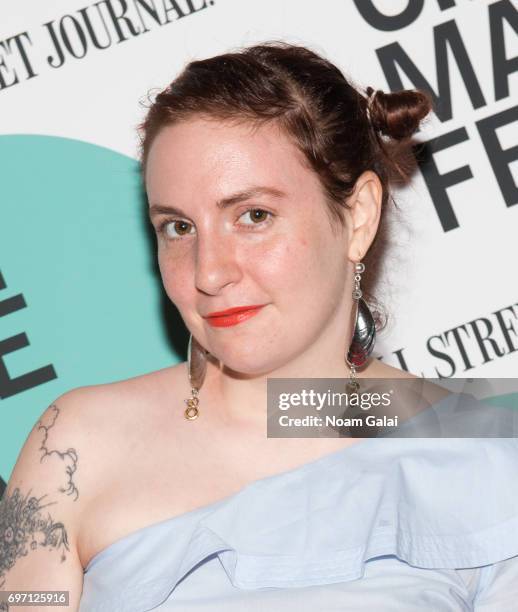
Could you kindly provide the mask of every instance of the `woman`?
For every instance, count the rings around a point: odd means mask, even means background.
[[[389,94],[369,88],[363,97],[334,65],[305,48],[274,42],[192,63],[153,103],[142,125],[142,166],[164,288],[191,333],[188,363],[117,383],[76,389],[61,396],[45,412],[29,436],[10,479],[0,518],[7,535],[2,551],[3,590],[69,590],[71,608],[88,611],[201,610],[510,610],[518,579],[518,506],[513,474],[518,456],[515,440],[311,438],[266,438],[266,378],[351,378],[349,392],[368,378],[417,378],[372,358],[375,324],[381,321],[372,293],[391,176],[406,172],[391,154],[391,143],[407,142],[431,108],[429,96],[412,90]],[[432,384],[422,390],[429,404],[447,407],[454,397]]]

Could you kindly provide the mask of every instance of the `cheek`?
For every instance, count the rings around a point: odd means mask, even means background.
[[[179,308],[184,304],[188,302],[191,289],[193,273],[189,258],[186,257],[182,258],[175,257],[174,262],[166,248],[158,250],[158,263],[164,288],[170,300]]]
[[[298,264],[303,251],[302,249],[291,241],[284,239],[280,236],[262,245],[260,249],[248,249],[241,254],[240,258],[243,263],[246,262],[246,267],[248,275],[259,280],[264,287],[275,289],[284,287],[292,284],[300,275],[300,268]]]
[[[331,247],[322,237],[316,235],[312,237],[304,236],[290,238],[286,236],[280,237],[275,241],[271,241],[260,255],[249,252],[242,260],[248,262],[247,266],[250,276],[260,280],[261,285],[278,293],[278,297],[299,298],[301,293],[305,291],[309,294],[321,291],[335,275],[336,269],[336,250],[333,254]]]

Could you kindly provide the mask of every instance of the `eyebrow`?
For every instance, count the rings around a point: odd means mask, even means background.
[[[276,199],[280,199],[286,196],[286,193],[274,187],[262,186],[253,186],[248,189],[237,192],[219,200],[216,203],[216,207],[222,210],[241,202],[248,200],[261,195],[268,195]],[[157,214],[175,214],[179,216],[186,216],[184,212],[172,206],[158,204],[152,204],[149,208],[149,216],[151,217]]]

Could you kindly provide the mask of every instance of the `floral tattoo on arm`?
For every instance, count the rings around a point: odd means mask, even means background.
[[[74,495],[74,500],[77,500],[79,493],[72,479],[77,467],[78,457],[75,449],[69,448],[65,451],[60,451],[56,449],[49,450],[47,447],[47,441],[49,434],[49,430],[53,427],[60,412],[56,404],[52,404],[50,407],[53,413],[50,424],[45,426],[41,421],[38,425],[38,430],[44,430],[44,436],[40,448],[43,454],[40,459],[40,462],[54,455],[65,463],[65,469],[68,479],[66,487],[60,487],[59,491],[70,495]]]
[[[7,573],[16,564],[17,560],[39,548],[54,549],[59,551],[61,563],[66,560],[66,552],[70,550],[66,528],[63,523],[55,520],[46,508],[57,503],[57,501],[44,501],[48,494],[38,497],[31,495],[32,488],[24,495],[17,486],[10,494],[7,487],[0,501],[0,589],[4,586]],[[52,404],[50,414],[44,419],[40,420],[35,428],[36,431],[43,431],[43,436],[39,450],[42,452],[40,463],[54,459],[64,463],[67,484],[58,487],[57,491],[73,497],[73,502],[79,498],[79,492],[73,479],[78,463],[78,456],[75,449],[69,447],[65,452],[48,447],[49,432],[56,422],[60,412],[56,404]],[[0,612],[6,611],[10,608],[7,603],[0,602]]]
[[[56,502],[41,504],[44,497],[38,498],[30,496],[30,492],[23,497],[19,489],[15,488],[12,495],[5,495],[0,502],[0,588],[4,585],[6,572],[13,567],[18,559],[28,554],[30,550],[34,550],[39,547],[53,548],[61,551],[61,563],[66,559],[65,551],[69,551],[67,534],[63,523],[54,521],[49,513],[42,511],[48,506],[55,504]]]

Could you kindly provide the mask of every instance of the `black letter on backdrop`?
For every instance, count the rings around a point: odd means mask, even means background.
[[[158,12],[153,3],[151,7],[148,5],[146,0],[134,0],[134,6],[137,14],[138,14],[141,24],[143,28],[142,33],[146,33],[150,30],[146,26],[143,17],[140,11],[139,7],[143,8],[147,14],[151,16],[151,17],[158,25],[162,25]]]
[[[514,304],[516,305],[506,307],[496,311],[493,314],[495,315],[505,340],[510,353],[514,352],[518,350],[518,346],[514,345],[511,337],[509,332],[512,332],[515,337],[518,337],[518,334],[511,321],[506,321],[503,316],[502,312],[509,310],[516,320],[518,318],[513,307],[518,305],[518,304]]]
[[[65,46],[70,54],[77,59],[83,59],[87,53],[88,47],[86,37],[81,26],[73,16],[69,15],[64,15],[60,21],[60,32]],[[82,48],[79,54],[75,51],[65,27],[65,20],[67,19],[71,20],[75,28],[77,34],[77,38],[79,41]]]
[[[95,47],[102,50],[110,47],[112,41],[111,36],[99,6],[95,5],[101,21],[102,21],[107,38],[106,44],[102,45],[99,41],[96,34],[95,29],[92,24],[89,16],[87,12],[90,7],[83,8],[78,11],[82,16],[86,27],[90,37]]]
[[[31,45],[33,44],[27,31],[24,31],[7,39],[4,41],[0,41],[0,45],[4,50],[6,54],[11,54],[11,41],[14,41],[16,45],[27,72],[27,80],[36,76],[39,76],[34,72],[22,40],[21,37],[26,37]],[[5,58],[0,58],[0,91],[14,85],[18,84],[19,82],[18,76],[15,70],[13,70],[14,80],[9,83],[6,82],[2,73],[2,68],[6,69]]]
[[[57,378],[57,375],[52,365],[48,365],[17,377],[11,379],[3,360],[3,356],[9,353],[29,345],[30,344],[25,333],[21,333],[0,342],[0,399],[4,399],[11,396]],[[0,301],[0,317],[4,316],[26,307],[26,304],[22,294],[17,295]],[[5,289],[6,285],[0,271],[0,290]]]
[[[0,60],[0,91],[7,88],[19,83],[19,79],[15,70],[13,70],[14,80],[8,83],[5,79],[1,69],[9,70],[5,62],[5,58],[1,57]],[[5,52],[10,54],[10,45],[6,46],[6,42],[8,43],[10,39],[6,40],[8,41],[0,41],[0,46]]]
[[[47,56],[47,61],[50,66],[54,68],[60,68],[64,64],[65,58],[56,34],[53,28],[53,21],[50,21],[42,25],[48,29],[48,30],[58,56],[59,64],[54,64],[54,59],[51,55]]]
[[[499,113],[476,122],[477,127],[487,155],[498,183],[507,207],[518,204],[518,187],[515,182],[512,174],[510,170],[510,165],[518,159],[518,146],[515,145],[503,150],[496,134],[497,129],[505,125],[509,125],[518,121],[518,105]]]
[[[501,357],[505,355],[505,350],[499,346],[496,340],[491,337],[493,331],[493,327],[490,320],[484,317],[480,317],[469,322],[468,324],[472,329],[479,348],[484,359],[483,364],[487,363],[493,360],[489,355],[488,351],[486,348],[486,342],[489,346],[496,357]],[[483,337],[482,332],[479,328],[479,323],[482,323],[485,327],[485,334]]]
[[[111,0],[103,0],[115,28],[117,34],[119,38],[118,43],[126,41],[128,39],[124,36],[119,20],[125,23],[131,35],[135,37],[142,33],[139,29],[135,27],[130,18],[126,16],[126,13],[128,8],[126,0],[119,0],[122,11],[121,15],[117,15],[112,7]]]
[[[181,9],[176,1],[177,0],[168,0],[168,3],[172,6],[169,8],[166,7],[164,1],[164,7],[165,11],[166,21],[165,23],[170,23],[169,14],[169,12],[174,11],[175,11],[176,15],[177,15],[177,19],[180,19],[186,16],[186,15]]]
[[[440,340],[444,346],[444,341],[442,337],[435,335],[428,338],[426,345],[429,352],[432,355],[447,362],[450,366],[451,370],[450,374],[442,375],[436,367],[434,368],[436,373],[439,378],[448,378],[454,375],[456,371],[455,363],[451,357],[448,354],[432,347],[432,341],[435,339]]]
[[[492,49],[493,68],[495,89],[495,101],[509,96],[509,82],[508,75],[518,70],[518,55],[508,60],[506,57],[504,44],[505,40],[503,19],[518,33],[518,11],[506,0],[489,5],[489,19]]]
[[[438,94],[436,94],[428,81],[418,69],[399,43],[392,43],[376,51],[386,79],[391,91],[405,89],[397,69],[397,64],[417,89],[428,91],[432,96],[434,103],[434,111],[442,122],[452,119],[452,110],[447,45],[451,48],[474,108],[478,108],[486,104],[484,97],[460,34],[454,21],[448,21],[434,28],[434,41]]]
[[[463,360],[465,367],[464,371],[475,368],[470,361],[462,340],[460,336],[459,330],[462,330],[469,339],[469,333],[464,325],[460,325],[456,327],[446,331],[444,334],[444,338],[448,347],[449,345],[448,336],[451,332],[454,337],[455,341]]]
[[[24,66],[27,72],[27,80],[38,75],[34,72],[29,60],[26,50],[20,37],[26,37],[29,43],[32,45],[32,42],[28,33],[26,31],[13,36],[6,41],[14,40],[18,49],[20,55],[24,64]]]
[[[397,358],[401,368],[408,372],[409,370],[408,366],[407,366],[405,358],[403,354],[403,348],[393,351],[393,353]]]
[[[427,186],[433,203],[444,231],[449,231],[459,226],[457,219],[447,192],[447,188],[474,177],[468,164],[441,175],[434,159],[434,154],[469,139],[465,128],[460,128],[449,133],[434,138],[429,141],[415,145],[413,149],[415,157]]]
[[[422,11],[424,4],[424,0],[409,0],[408,4],[405,9],[396,15],[387,15],[383,13],[373,4],[372,0],[354,0],[356,8],[365,21],[374,28],[381,31],[392,31],[399,30],[413,23],[419,16]]]
[[[192,14],[201,10],[207,8],[206,0],[203,0],[203,4],[197,8],[193,5],[193,0],[186,0],[186,2],[190,11],[189,15],[190,14]]]
[[[424,0],[409,0],[406,8],[397,15],[387,15],[381,12],[377,7],[372,4],[372,0],[354,0],[357,10],[366,21],[373,27],[382,31],[395,31],[411,25],[420,15],[424,6]],[[456,0],[436,0],[441,11],[452,8],[456,6]]]

